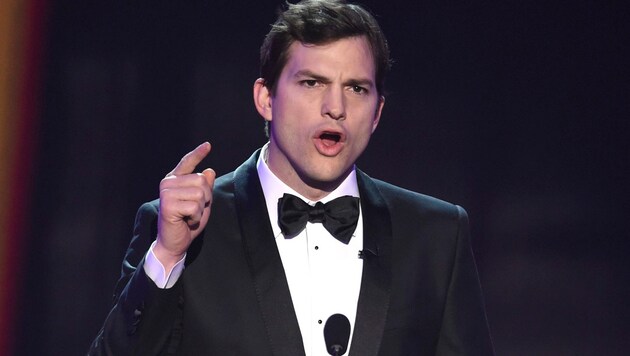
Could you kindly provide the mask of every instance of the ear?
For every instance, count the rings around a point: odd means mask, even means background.
[[[380,121],[381,114],[385,103],[385,97],[380,95],[379,100],[375,113],[375,116],[372,125],[372,133],[375,131]]]
[[[260,78],[255,81],[253,88],[253,95],[254,103],[259,114],[267,121],[272,121],[272,100],[271,93],[269,89],[265,84],[265,80],[262,78]]]

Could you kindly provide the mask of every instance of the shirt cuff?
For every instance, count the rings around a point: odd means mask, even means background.
[[[156,241],[154,241],[150,247],[145,257],[144,270],[147,276],[161,289],[167,289],[172,287],[177,281],[183,272],[185,264],[184,263],[186,255],[174,265],[170,272],[167,274],[163,265],[158,259],[153,252]]]

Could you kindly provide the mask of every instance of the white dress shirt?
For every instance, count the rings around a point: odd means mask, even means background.
[[[352,338],[361,283],[363,260],[358,258],[358,254],[363,245],[363,233],[362,214],[360,213],[357,227],[348,245],[337,240],[319,223],[308,223],[303,231],[291,239],[285,239],[277,222],[278,216],[278,200],[285,192],[299,197],[309,204],[314,205],[317,201],[310,201],[289,187],[272,173],[265,161],[267,146],[262,149],[257,165],[258,174],[261,183],[272,228],[286,276],[293,304],[307,356],[327,355],[323,332],[326,321],[331,315],[338,313],[345,315],[350,320]],[[144,269],[148,276],[161,288],[169,288],[173,286],[183,271],[185,256],[168,274],[154,255],[152,245],[146,257]],[[359,197],[355,170],[353,170],[339,187],[321,200],[322,203],[347,195]]]

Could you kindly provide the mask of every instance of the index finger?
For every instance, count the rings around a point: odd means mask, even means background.
[[[192,151],[183,156],[178,165],[166,176],[176,175],[174,176],[189,174],[193,173],[197,165],[207,156],[210,151],[211,147],[210,143],[204,142]]]

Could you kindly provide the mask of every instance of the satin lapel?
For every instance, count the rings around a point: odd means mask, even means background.
[[[234,174],[236,207],[244,245],[245,253],[247,257],[250,271],[253,279],[259,305],[274,355],[304,355],[304,349],[297,319],[293,306],[286,278],[279,253],[276,245],[266,209],[264,197],[256,169],[256,163],[260,150],[236,170]]]
[[[373,181],[362,172],[357,170],[357,180],[360,193],[363,218],[364,243],[363,250],[364,258],[363,272],[355,325],[351,346],[351,356],[360,356],[377,355],[381,344],[389,305],[391,278],[391,253],[392,235],[391,222],[389,210],[384,200]]]

